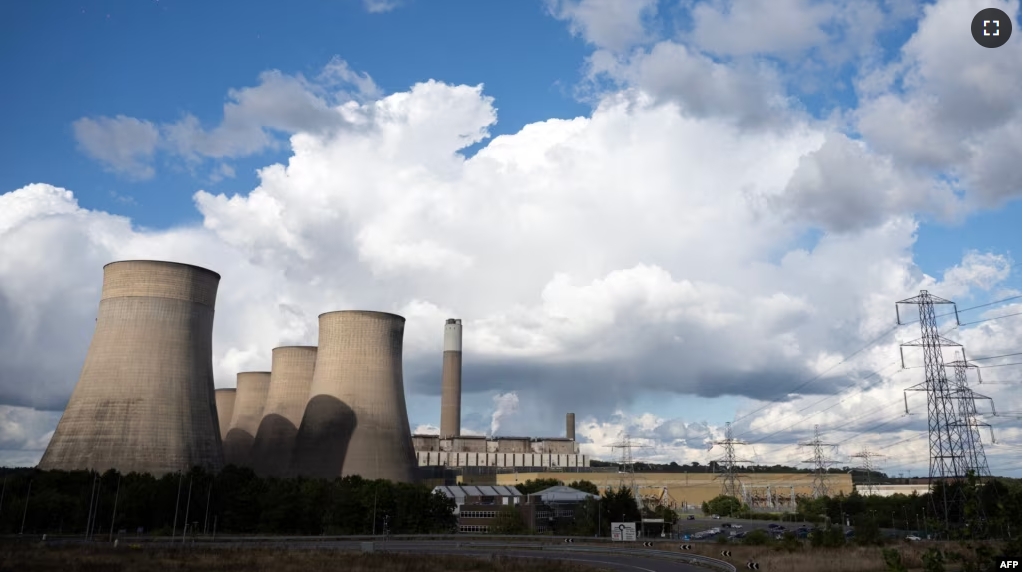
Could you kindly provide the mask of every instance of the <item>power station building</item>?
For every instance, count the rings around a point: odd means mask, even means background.
[[[212,374],[212,334],[215,304],[220,274],[189,264],[157,261],[121,261],[104,265],[103,283],[95,329],[78,382],[38,467],[45,470],[88,470],[150,473],[157,476],[198,466],[217,471],[224,465]]]
[[[565,438],[495,437],[461,435],[462,347],[462,320],[447,318],[444,329],[441,393],[441,421],[439,435],[412,435],[417,464],[421,467],[445,467],[449,468],[478,467],[537,469],[541,470],[550,469],[590,467],[590,461],[586,455],[580,455],[578,445],[575,441],[575,414],[566,414],[566,434]]]

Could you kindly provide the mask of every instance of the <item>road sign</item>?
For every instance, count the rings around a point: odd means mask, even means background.
[[[611,523],[612,541],[636,541],[636,528],[635,523]]]

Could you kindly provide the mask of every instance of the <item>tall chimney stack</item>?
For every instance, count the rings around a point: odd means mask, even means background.
[[[568,439],[575,440],[575,413],[566,413],[566,436]]]
[[[460,437],[461,395],[462,337],[462,327],[460,319],[448,319],[445,324],[442,375],[441,417],[440,438]]]

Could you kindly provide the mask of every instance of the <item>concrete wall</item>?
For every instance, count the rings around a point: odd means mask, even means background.
[[[279,477],[288,475],[294,442],[308,399],[314,371],[317,350],[316,346],[288,346],[273,349],[269,389],[260,424],[252,448],[252,465],[258,475]]]
[[[105,265],[102,293],[93,336],[78,383],[38,467],[42,469],[136,471],[160,475],[201,466],[217,471],[224,465],[212,373],[212,333],[215,302],[220,276],[207,269],[184,264],[156,261],[123,261]]]
[[[215,397],[221,440],[225,439],[230,428],[230,424],[233,417],[233,412],[236,395],[236,388],[223,388],[215,390]]]
[[[412,435],[414,450],[419,451],[440,451],[440,440],[439,436],[425,435]]]
[[[488,442],[485,436],[462,436],[450,440],[450,451],[455,452],[465,452],[486,453],[488,450]],[[444,449],[445,440],[441,440],[441,449]]]
[[[252,446],[262,418],[270,383],[271,376],[270,372],[243,372],[237,374],[237,389],[232,421],[224,442],[224,456],[226,464],[252,468]]]
[[[322,314],[319,318],[319,340],[313,381],[292,458],[292,465],[297,474],[327,478],[357,474],[368,479],[382,478],[397,482],[413,482],[416,477],[416,463],[407,414],[402,371],[402,345],[405,319],[393,314],[363,311],[342,311]]]

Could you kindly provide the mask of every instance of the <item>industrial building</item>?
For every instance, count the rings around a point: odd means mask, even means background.
[[[574,440],[559,438],[463,436],[448,438],[442,438],[436,435],[412,435],[418,466],[425,467],[511,467],[522,469],[556,469],[588,467],[590,462],[588,456],[579,454],[578,445]]]
[[[316,346],[288,346],[273,349],[269,388],[260,423],[252,447],[252,466],[258,475],[282,477],[287,475],[295,440],[308,399],[313,377],[317,350]]]
[[[393,314],[365,311],[339,311],[319,315],[319,339],[312,384],[292,456],[293,474],[325,478],[354,475],[369,479],[386,479],[396,482],[413,482],[417,479],[416,464],[407,414],[403,384],[402,352],[405,318]]]
[[[599,500],[599,496],[565,486],[556,486],[528,495],[523,495],[516,487],[510,486],[436,486],[433,491],[452,499],[456,505],[454,511],[458,518],[458,532],[472,534],[492,534],[499,523],[502,511],[515,510],[529,534],[550,532],[558,520],[572,520],[576,518],[578,507],[589,500]]]
[[[38,467],[45,470],[88,470],[150,473],[157,476],[198,466],[217,471],[224,465],[212,374],[212,335],[215,303],[220,275],[209,270],[186,264],[158,261],[121,261],[104,265],[102,292],[94,332],[78,382]]]
[[[243,467],[252,467],[251,453],[254,439],[262,419],[271,377],[270,372],[243,372],[237,374],[237,389],[231,424],[223,443],[225,464]]]

